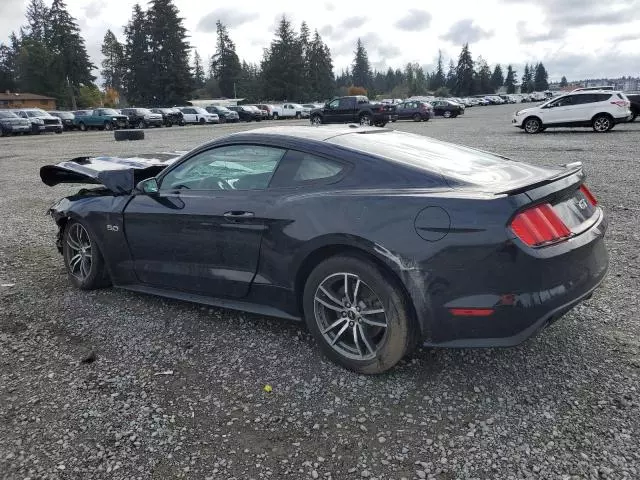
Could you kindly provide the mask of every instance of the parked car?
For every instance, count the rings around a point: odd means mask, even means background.
[[[277,105],[273,106],[273,110],[272,115],[274,119],[285,118],[295,118],[299,119],[304,118],[308,118],[310,114],[311,110],[306,108],[299,104],[293,103],[285,103],[281,105]]]
[[[164,107],[160,108],[153,108],[149,110],[152,112],[161,115],[163,120],[163,125],[167,127],[171,127],[174,125],[184,125],[183,117],[182,113],[179,109],[175,108],[167,108]]]
[[[0,110],[0,137],[7,135],[22,133],[31,133],[32,125],[28,119],[22,118],[15,114],[15,113],[8,110]]]
[[[161,127],[164,122],[163,117],[161,113],[155,113],[148,109],[144,108],[124,108],[120,110],[121,114],[126,115],[128,119],[128,124],[129,128],[137,128],[142,129],[152,127]]]
[[[414,101],[406,101],[401,103],[396,104],[394,112],[398,120],[428,121],[434,114],[433,107],[428,102]]]
[[[32,133],[37,134],[44,132],[54,132],[58,134],[62,133],[63,129],[62,123],[60,118],[51,115],[45,111],[37,108],[26,108],[22,109],[13,109],[12,112],[21,117],[30,120],[32,124]]]
[[[79,110],[74,112],[74,124],[79,130],[84,131],[94,128],[105,130],[109,130],[121,128],[127,128],[128,124],[128,117],[111,108],[100,108],[92,110]]]
[[[249,108],[248,106],[239,106],[229,106],[228,108],[238,114],[241,121],[251,122],[252,121],[262,121],[263,117],[262,113]]]
[[[58,229],[57,243],[70,284],[85,291],[112,285],[144,293],[291,319],[303,319],[327,357],[358,373],[376,374],[390,369],[418,345],[450,347],[504,347],[518,345],[591,296],[607,275],[608,257],[604,239],[607,227],[606,215],[586,185],[581,163],[544,168],[409,133],[365,127],[269,127],[212,140],[179,157],[166,154],[145,158],[84,158],[41,167],[40,178],[49,186],[64,183],[102,184],[99,188],[85,189],[52,205],[49,212]]]
[[[311,124],[316,125],[336,123],[358,123],[363,126],[372,125],[383,127],[390,121],[397,120],[393,105],[386,104],[371,103],[366,96],[347,96],[334,99],[323,106],[325,107],[312,110],[310,117]]]
[[[456,103],[446,100],[436,100],[431,102],[435,116],[442,116],[445,118],[454,118],[462,113],[462,106]]]
[[[635,120],[640,113],[640,93],[629,93],[625,95],[630,102],[631,118],[627,121],[631,122],[635,121]]]
[[[245,105],[245,107],[250,108],[248,109],[252,110],[260,115],[262,120],[266,120],[269,119],[269,113],[267,110],[263,109],[260,108],[255,105]]]
[[[595,132],[602,133],[609,131],[618,123],[627,121],[632,115],[630,108],[630,103],[624,93],[613,91],[587,91],[573,92],[553,99],[533,108],[527,108],[514,113],[512,121],[513,126],[523,129],[527,133],[533,134],[541,132],[551,127],[592,127]]]
[[[75,130],[74,121],[75,117],[73,113],[69,111],[47,111],[51,115],[60,118],[61,122],[62,122],[63,130]]]
[[[266,112],[266,119],[273,119],[274,105],[268,104],[259,104],[255,106],[264,112]]]
[[[218,114],[220,123],[237,123],[239,120],[239,116],[237,112],[233,111],[226,107],[222,106],[210,106],[205,108],[209,113]]]
[[[211,124],[219,124],[219,117],[217,114],[209,112],[203,108],[199,107],[178,107],[182,113],[183,117],[183,121],[188,124],[198,124],[203,125],[208,123]]]

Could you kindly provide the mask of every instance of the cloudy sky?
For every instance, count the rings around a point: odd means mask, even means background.
[[[374,68],[401,67],[408,62],[417,62],[431,69],[440,48],[446,59],[457,56],[463,43],[469,42],[473,57],[483,56],[491,65],[512,63],[518,70],[526,62],[543,61],[554,81],[565,75],[570,79],[640,75],[640,0],[483,0],[398,0],[394,2],[367,2],[364,9],[361,2],[346,2],[342,0],[318,0],[310,2],[295,0],[239,0],[235,2],[209,2],[205,0],[175,0],[191,36],[189,41],[205,59],[215,51],[215,23],[218,18],[229,26],[239,56],[248,61],[259,62],[264,47],[268,46],[279,18],[284,14],[297,26],[305,19],[312,30],[317,29],[331,49],[336,73],[351,63],[356,38],[362,38]],[[100,64],[100,47],[105,32],[109,27],[122,41],[124,25],[129,21],[135,0],[67,0],[68,7],[79,23],[94,63]],[[17,30],[24,22],[24,11],[28,0],[0,0],[0,41],[5,41],[12,30]]]

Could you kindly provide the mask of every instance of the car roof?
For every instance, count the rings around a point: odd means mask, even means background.
[[[618,91],[614,90],[602,90],[594,89],[592,90],[582,90],[567,92],[567,94],[576,95],[590,94],[597,93],[603,93],[608,94],[619,93]]]
[[[244,137],[250,137],[255,139],[255,135],[276,136],[317,141],[325,141],[336,136],[348,134],[364,133],[369,132],[378,132],[386,130],[378,127],[365,127],[354,125],[340,125],[310,126],[282,126],[266,127],[245,132],[238,132],[229,136],[238,139]]]

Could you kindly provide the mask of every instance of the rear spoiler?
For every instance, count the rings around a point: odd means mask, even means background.
[[[570,176],[577,174],[584,177],[582,162],[576,161],[578,162],[573,162],[562,165],[565,169],[558,173],[549,177],[530,184],[499,192],[494,195],[515,195],[549,184]]]

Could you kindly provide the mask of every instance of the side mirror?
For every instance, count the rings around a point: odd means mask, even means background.
[[[136,191],[146,194],[156,194],[159,190],[159,186],[157,181],[155,177],[153,177],[140,181],[136,186]]]

